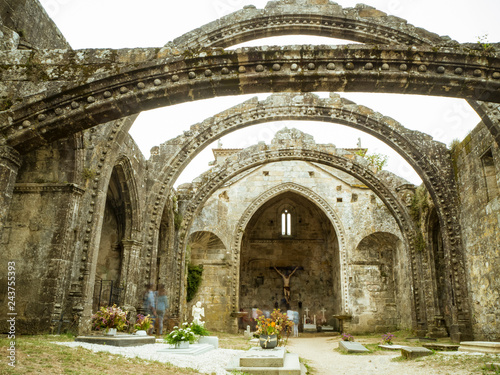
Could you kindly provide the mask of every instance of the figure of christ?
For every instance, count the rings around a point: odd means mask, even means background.
[[[284,286],[283,284],[285,298],[288,304],[289,302],[290,304],[290,279],[291,277],[299,267],[297,266],[290,274],[286,275],[285,275],[279,271],[276,267],[273,267],[283,279],[283,280]]]

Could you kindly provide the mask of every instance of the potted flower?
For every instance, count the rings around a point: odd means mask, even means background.
[[[354,341],[354,337],[350,334],[346,333],[342,333],[341,337],[342,341],[347,341],[352,342]]]
[[[188,325],[188,323],[183,323],[181,329],[177,326],[173,327],[173,330],[165,337],[165,341],[170,345],[174,345],[176,349],[188,348],[190,343],[191,345],[196,339],[195,335],[191,329]]]
[[[382,344],[388,345],[392,345],[393,344],[393,340],[395,337],[395,335],[389,332],[387,333],[382,335]]]
[[[259,341],[262,348],[267,349],[271,349],[277,346],[285,345],[294,324],[287,316],[285,313],[281,313],[279,309],[275,309],[269,319],[262,315],[257,319],[257,331],[256,333],[259,337]]]
[[[99,311],[92,315],[92,329],[99,331],[103,330],[106,335],[115,335],[117,331],[122,331],[126,329],[128,325],[127,316],[127,312],[123,310],[115,305],[111,307],[101,307]]]
[[[151,328],[152,322],[152,321],[149,315],[138,314],[137,317],[136,322],[134,325],[134,329],[136,330],[135,334],[143,336],[147,335],[148,330]]]

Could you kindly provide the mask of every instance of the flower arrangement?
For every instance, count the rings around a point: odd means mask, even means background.
[[[210,334],[210,333],[204,326],[193,322],[194,323],[191,323],[189,327],[194,334],[200,336],[209,336]]]
[[[354,337],[350,334],[344,333],[342,333],[341,338],[344,341],[354,341]]]
[[[92,315],[92,329],[100,331],[101,330],[106,330],[110,328],[116,328],[118,332],[126,329],[129,323],[127,320],[127,312],[123,310],[115,305],[111,307],[101,307],[99,311]]]
[[[150,318],[149,314],[147,315],[138,314],[137,317],[136,323],[134,325],[134,329],[137,330],[143,330],[147,331],[151,328],[152,322],[151,318]]]
[[[278,346],[286,345],[286,342],[292,330],[293,325],[294,325],[293,321],[289,320],[286,313],[281,313],[279,309],[275,309],[268,319],[263,315],[259,316],[257,320],[257,335],[277,335],[278,341]]]
[[[391,345],[394,343],[392,342],[395,337],[396,336],[389,332],[383,335],[382,336],[382,343],[385,344]]]
[[[188,341],[191,345],[196,339],[195,335],[189,326],[188,328],[188,323],[183,323],[181,329],[177,326],[173,327],[173,330],[165,337],[165,341],[169,344],[174,345],[183,341]]]

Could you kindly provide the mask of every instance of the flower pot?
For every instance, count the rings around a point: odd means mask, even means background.
[[[278,339],[276,334],[272,335],[260,335],[259,340],[260,346],[264,349],[274,349],[278,344]]]
[[[189,347],[189,341],[183,341],[175,343],[175,349],[188,349]]]
[[[107,328],[104,334],[107,336],[115,336],[117,333],[117,329],[115,328]]]
[[[135,333],[135,335],[140,336],[147,336],[147,331],[145,330],[137,330]]]

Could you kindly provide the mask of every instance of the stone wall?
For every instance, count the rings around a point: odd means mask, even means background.
[[[500,280],[497,273],[500,268],[500,194],[500,150],[487,129],[483,124],[479,124],[459,145],[454,148],[453,155],[458,188],[461,201],[461,219],[465,252],[466,267],[468,275],[469,296],[473,319],[473,332],[475,340],[500,340]]]
[[[65,49],[70,47],[68,43],[55,24],[47,14],[45,10],[38,1],[26,0],[0,0],[0,17],[3,27],[10,29],[17,34],[15,37],[18,43],[10,43],[13,48],[15,44],[19,44],[19,48],[37,48],[41,49],[56,48],[61,48]],[[14,36],[4,32],[4,38]]]

